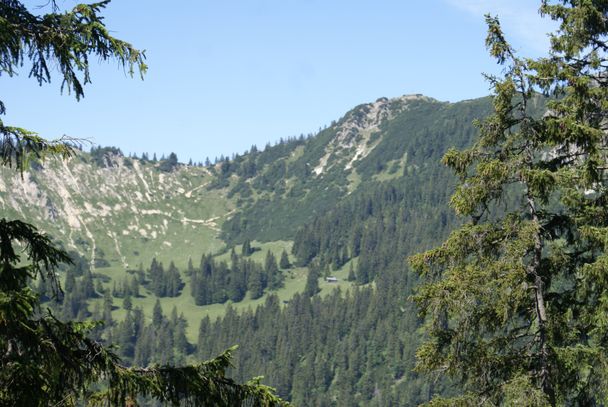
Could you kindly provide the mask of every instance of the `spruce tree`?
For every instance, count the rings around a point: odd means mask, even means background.
[[[187,268],[186,275],[190,277],[193,275],[194,271],[194,269],[192,259],[193,258],[189,257],[188,262]]]
[[[279,263],[280,268],[284,270],[287,269],[289,269],[291,266],[288,255],[286,251],[287,250],[283,250],[281,254],[280,260]]]
[[[182,313],[179,317],[175,329],[175,335],[174,342],[177,350],[183,354],[187,354],[189,350],[190,346],[186,336],[186,329],[188,325],[187,321]]]
[[[460,181],[450,203],[458,214],[470,218],[439,247],[413,257],[412,264],[426,281],[415,298],[427,323],[428,340],[418,351],[418,370],[447,374],[461,381],[462,395],[454,399],[435,398],[433,405],[605,405],[608,401],[608,325],[606,321],[608,290],[606,243],[608,239],[607,137],[606,114],[608,103],[608,24],[608,2],[565,0],[558,2],[543,1],[541,12],[560,23],[558,31],[551,36],[551,47],[548,57],[533,60],[519,58],[505,39],[497,19],[488,16],[489,34],[486,42],[490,52],[504,68],[504,77],[492,77],[494,113],[479,124],[480,135],[473,147],[463,151],[449,150],[443,161],[457,173]],[[546,114],[538,113],[546,101]]]
[[[167,272],[166,280],[166,290],[165,295],[172,297],[178,297],[184,285],[179,272],[173,261],[172,261]]]
[[[96,297],[96,292],[94,286],[92,273],[87,269],[83,274],[82,282],[82,286],[83,294],[84,298],[92,298]]]
[[[131,297],[129,294],[125,294],[122,304],[124,309],[128,311],[130,311],[132,308],[132,302]]]
[[[131,279],[130,288],[130,292],[132,296],[137,298],[138,297],[140,296],[139,285],[139,284],[138,280],[136,276],[133,276]]]
[[[267,277],[268,285],[270,289],[275,290],[279,288],[283,285],[284,277],[277,265],[276,258],[272,252],[268,251],[265,259],[264,270],[265,274]]]
[[[64,285],[64,290],[68,293],[72,293],[74,290],[76,283],[74,272],[71,267],[67,269]]]
[[[313,296],[319,292],[320,290],[318,281],[319,277],[319,272],[317,264],[312,264],[309,268],[306,281],[304,293],[309,297]]]
[[[154,306],[153,311],[152,321],[153,325],[155,328],[159,328],[162,324],[164,318],[161,305],[159,299],[157,299]]]
[[[244,256],[248,256],[252,254],[253,252],[251,245],[251,241],[249,239],[245,239],[242,246],[242,255]]]
[[[264,287],[262,271],[258,265],[254,264],[248,277],[248,283],[247,288],[250,293],[252,299],[256,299],[262,296],[264,291]]]
[[[347,281],[351,282],[356,280],[356,278],[354,270],[353,262],[351,262],[349,266],[349,269],[347,277]]]
[[[133,325],[133,320],[132,315],[129,310],[124,320],[119,323],[116,328],[117,332],[114,336],[115,337],[122,357],[126,357],[130,360],[134,355],[134,347],[133,338],[134,334]]]

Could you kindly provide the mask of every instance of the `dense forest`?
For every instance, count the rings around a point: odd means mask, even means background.
[[[600,2],[542,2],[541,12],[562,24],[552,38],[548,58],[522,59],[505,39],[498,18],[487,15],[487,48],[503,69],[501,77],[488,77],[494,96],[455,103],[441,102],[418,94],[361,104],[314,135],[295,137],[203,163],[180,164],[176,154],[126,157],[118,147],[93,147],[88,154],[72,140],[48,141],[22,128],[0,125],[1,203],[6,213],[40,222],[40,230],[28,221],[0,218],[0,405],[78,405],[82,401],[106,405],[300,405],[333,406],[470,405],[591,406],[608,404],[607,242],[608,209],[606,128],[608,7]],[[80,99],[89,80],[88,56],[95,54],[145,74],[144,53],[109,35],[99,14],[108,2],[82,6],[60,15],[54,1],[49,15],[35,16],[20,2],[0,3],[0,65],[10,74],[27,61],[35,64],[31,74],[40,84],[50,81],[46,60],[53,51],[65,84]],[[93,191],[109,199],[92,204],[85,195]],[[47,164],[43,156],[60,157],[59,165]],[[40,231],[46,226],[65,240]],[[69,182],[55,174],[69,174]]]
[[[68,270],[69,281],[63,303],[58,305],[60,315],[105,320],[105,329],[97,332],[98,338],[117,345],[123,359],[138,365],[150,363],[178,363],[193,357],[204,359],[234,344],[240,344],[235,356],[234,376],[238,379],[248,377],[254,372],[265,376],[265,381],[275,387],[280,395],[298,404],[349,405],[356,403],[383,405],[416,404],[443,388],[438,384],[434,388],[413,372],[415,350],[420,342],[419,321],[410,298],[418,277],[408,269],[407,256],[429,247],[445,238],[457,221],[446,205],[455,180],[437,162],[444,149],[438,147],[435,161],[411,170],[409,176],[375,184],[373,188],[350,195],[330,211],[297,230],[292,249],[296,265],[306,267],[309,275],[305,291],[284,302],[271,295],[266,297],[264,305],[246,312],[237,312],[229,306],[224,317],[215,321],[205,318],[201,320],[197,343],[188,343],[185,334],[186,321],[175,308],[165,317],[158,302],[154,309],[151,323],[146,322],[142,310],[130,304],[130,298],[145,290],[160,298],[181,288],[170,265],[167,270],[154,259],[148,268],[142,267],[116,286],[114,296],[107,289],[103,307],[88,311],[86,300],[91,293],[90,270],[74,279],[74,271]],[[204,253],[196,267],[191,260],[184,274],[190,283],[190,293],[198,305],[241,301],[248,291],[251,298],[258,298],[265,290],[271,292],[282,284],[283,272],[291,267],[286,253],[282,253],[280,262],[268,251],[262,264],[248,258],[254,250],[247,239],[244,244],[229,250],[230,261],[219,261]],[[352,280],[361,288],[345,291],[337,290],[324,297],[317,295],[314,285],[339,268],[349,268]],[[123,321],[112,321],[111,309],[121,304],[128,310]],[[104,296],[100,291],[91,295]]]
[[[104,327],[92,331],[97,340],[117,346],[117,352],[126,363],[141,367],[152,363],[177,364],[208,358],[238,343],[231,374],[239,381],[258,374],[282,396],[298,405],[413,405],[427,401],[435,394],[451,394],[446,380],[430,381],[414,371],[416,349],[420,346],[422,322],[411,299],[419,278],[409,267],[407,257],[441,243],[461,222],[449,208],[448,202],[458,180],[439,162],[450,146],[464,148],[471,145],[477,134],[472,120],[490,113],[491,99],[484,98],[455,104],[440,103],[430,99],[414,100],[408,109],[381,123],[376,148],[349,170],[334,167],[317,177],[305,163],[320,156],[324,144],[336,137],[340,125],[367,110],[366,106],[357,107],[334,125],[315,136],[287,139],[259,150],[255,146],[243,154],[204,165],[216,179],[204,188],[208,191],[223,190],[237,203],[238,211],[223,225],[222,234],[229,246],[217,253],[200,253],[180,271],[171,260],[167,266],[153,257],[149,264],[126,270],[123,278],[109,280],[103,272],[108,263],[99,249],[94,272],[86,259],[71,251],[73,265],[65,268],[64,296],[53,301],[42,280],[37,288],[48,305],[65,320],[104,320]],[[218,319],[187,317],[174,306],[164,312],[158,299],[190,296],[197,306],[265,299],[261,306],[238,310],[230,304]],[[282,288],[294,269],[306,271],[306,284],[292,298],[282,300],[273,294]],[[263,239],[292,239],[291,253],[266,251],[256,262],[253,256]],[[319,296],[321,282],[341,270],[352,288],[338,289]],[[92,164],[106,168],[118,152],[116,148],[94,149]],[[159,170],[165,159],[147,161],[147,157],[129,157]],[[343,184],[353,172],[360,178],[356,189],[350,190]],[[543,99],[536,97],[531,104],[536,117],[544,111]],[[137,305],[140,298],[158,298],[150,310]],[[188,326],[198,326],[198,339],[188,338]],[[112,317],[116,310],[124,311],[120,319]],[[399,105],[390,108],[399,113]]]
[[[436,393],[450,394],[444,380],[431,383],[414,372],[416,350],[421,342],[421,322],[411,298],[418,281],[406,258],[440,243],[460,222],[447,205],[457,179],[439,162],[450,145],[462,148],[471,145],[477,133],[472,121],[491,112],[489,97],[455,104],[439,103],[431,99],[414,100],[407,110],[381,123],[377,147],[349,171],[334,167],[318,178],[305,163],[320,156],[323,144],[335,137],[341,124],[368,111],[366,106],[357,107],[333,126],[314,136],[283,140],[260,151],[255,146],[243,154],[206,166],[217,178],[205,188],[210,191],[225,188],[240,208],[223,226],[223,237],[234,245],[218,253],[199,253],[198,261],[189,259],[187,267],[179,271],[172,260],[168,267],[154,257],[148,265],[128,270],[121,282],[104,283],[103,267],[92,273],[85,259],[73,253],[74,266],[66,268],[65,295],[59,302],[48,302],[64,319],[100,319],[106,324],[94,331],[96,339],[117,346],[118,354],[129,364],[176,363],[208,358],[237,343],[232,373],[239,381],[260,373],[284,398],[298,405],[414,405],[428,400]],[[158,299],[147,319],[145,310],[135,305],[140,296],[161,298],[189,295],[197,306],[266,298],[261,306],[237,311],[231,304],[218,320],[186,318],[176,307],[163,312]],[[285,301],[272,294],[282,287],[293,266],[305,270],[307,277],[303,290]],[[262,260],[254,261],[251,255],[259,250],[248,236],[259,239],[293,239],[291,253],[266,251]],[[352,288],[319,295],[319,284],[338,270],[346,270]],[[355,171],[360,178],[358,189],[349,192],[342,183]],[[199,328],[197,341],[188,340],[186,331],[189,324]],[[95,149],[93,156],[110,157],[116,149]],[[114,321],[112,314],[117,308],[126,311],[123,318]],[[543,103],[535,102],[535,115],[543,111]],[[94,165],[108,165],[108,159],[95,160]],[[88,300],[101,298],[91,310]],[[96,260],[103,266],[103,252]],[[399,104],[390,107],[399,113]]]

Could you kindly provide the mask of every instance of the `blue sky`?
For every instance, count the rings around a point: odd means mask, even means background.
[[[16,78],[0,77],[1,98],[7,106],[6,124],[25,127],[51,139],[65,135],[88,139],[97,144],[119,146],[124,152],[177,153],[180,161],[240,153],[255,144],[261,147],[280,138],[310,133],[340,117],[352,107],[378,98],[420,93],[445,101],[455,101],[488,95],[488,86],[481,74],[500,72],[484,47],[485,28],[483,15],[488,12],[499,15],[508,38],[524,56],[542,55],[548,44],[546,33],[553,26],[536,13],[540,1],[520,0],[436,0],[414,1],[392,0],[185,0],[176,2],[129,0],[113,0],[104,13],[107,25],[116,36],[146,50],[149,71],[144,80],[131,79],[112,62],[93,67],[93,82],[85,91],[85,98],[80,101],[59,92],[60,81],[58,77],[49,85],[40,87],[28,77],[26,68]],[[60,7],[71,7],[75,1],[58,0]],[[44,2],[33,0],[25,3],[36,5]]]

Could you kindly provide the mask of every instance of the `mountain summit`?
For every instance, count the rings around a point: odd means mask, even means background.
[[[346,196],[372,183],[404,176],[427,164],[428,159],[438,159],[447,145],[465,145],[474,131],[470,124],[473,118],[483,116],[489,109],[488,99],[481,99],[451,104],[420,95],[407,95],[394,98],[380,98],[374,102],[360,105],[346,113],[342,118],[313,137],[289,139],[260,151],[256,149],[206,167],[179,165],[166,171],[161,163],[125,157],[115,148],[96,149],[92,154],[81,152],[71,160],[36,163],[21,177],[6,169],[0,170],[0,206],[7,216],[29,219],[68,248],[87,258],[93,266],[107,264],[129,268],[151,256],[172,257],[174,252],[185,258],[199,255],[202,250],[213,252],[221,249],[225,242],[240,242],[245,238],[261,240],[291,239],[299,226],[331,208]]]

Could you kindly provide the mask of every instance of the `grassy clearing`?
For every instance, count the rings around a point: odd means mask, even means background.
[[[238,303],[227,302],[223,304],[215,304],[204,306],[197,306],[190,294],[190,286],[188,277],[183,276],[186,284],[180,296],[173,298],[159,298],[164,314],[169,315],[175,306],[178,313],[182,313],[188,322],[187,333],[188,339],[195,344],[197,339],[200,320],[207,315],[213,320],[224,315],[229,304],[238,311],[253,310],[259,305],[263,304],[270,293],[276,294],[283,304],[289,301],[295,294],[303,291],[306,283],[308,269],[295,267],[285,271],[286,275],[284,287],[273,292],[268,291],[260,298],[253,300],[247,295],[244,300]],[[250,256],[255,262],[263,263],[266,255],[269,250],[278,258],[283,250],[290,252],[293,241],[279,241],[262,243],[254,241],[251,246],[258,249]],[[350,265],[350,261],[340,269],[332,272],[331,275],[339,278],[337,283],[327,283],[324,277],[319,279],[320,295],[327,295],[337,288],[341,288],[343,292],[354,285],[350,282],[346,281]],[[150,322],[153,307],[157,298],[142,287],[141,291],[142,297],[132,299],[133,306],[142,308],[148,322]],[[123,268],[114,266],[98,270],[113,279],[104,286],[112,288],[113,281],[122,282],[124,277],[128,275]],[[127,313],[122,307],[122,298],[115,298],[113,316],[114,320],[122,320]],[[216,259],[229,261],[230,253],[226,252],[216,256]],[[103,299],[99,298],[90,301],[90,309],[94,309],[96,301],[102,306]],[[290,262],[295,260],[290,254]],[[236,247],[239,252],[240,247]]]
[[[355,168],[353,168],[347,177],[348,183],[348,193],[351,193],[357,189],[361,182],[361,177],[358,173]]]
[[[336,282],[328,282],[323,278],[319,280],[319,286],[321,290],[320,295],[324,296],[332,292],[334,289],[339,288],[344,292],[353,287],[354,283],[347,281],[348,273],[350,268],[351,262],[355,268],[357,259],[353,259],[348,262],[339,269],[331,272],[329,275],[335,277],[339,280]]]
[[[190,285],[187,281],[180,297],[159,299],[164,312],[167,317],[175,306],[178,313],[182,313],[188,322],[187,335],[190,342],[196,342],[200,320],[207,315],[213,320],[224,315],[228,305],[232,305],[237,311],[252,309],[264,303],[269,292],[260,298],[253,300],[247,295],[244,300],[238,303],[227,302],[223,304],[213,304],[205,306],[197,306],[190,294]],[[307,268],[295,268],[287,271],[284,287],[274,292],[281,301],[287,301],[297,293],[303,291],[305,285],[307,272]],[[133,306],[143,308],[147,322],[151,322],[152,310],[157,298],[142,287],[141,291],[142,297],[132,299]],[[124,319],[126,312],[122,307],[122,298],[114,298],[114,306],[119,307],[113,311],[113,318],[118,321]],[[96,301],[102,306],[103,298],[90,300],[90,309],[94,309]]]

